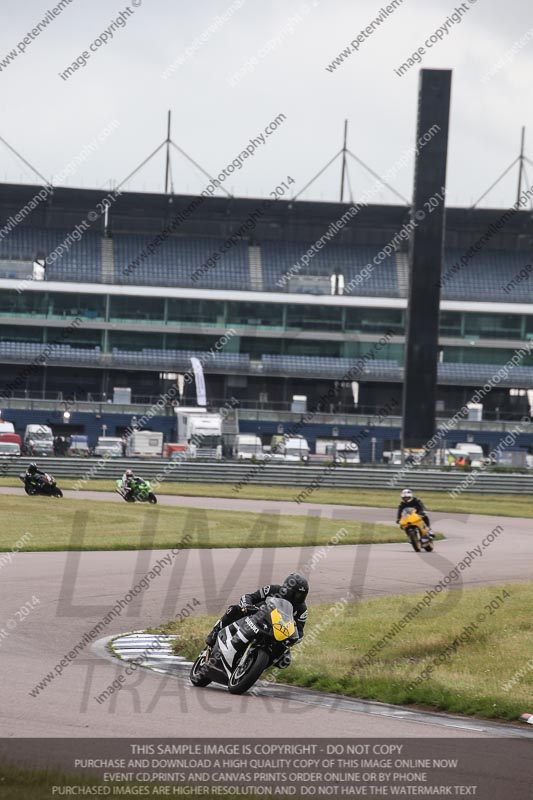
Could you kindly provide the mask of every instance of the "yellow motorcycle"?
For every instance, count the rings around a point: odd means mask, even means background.
[[[407,507],[402,512],[399,524],[408,537],[415,552],[419,552],[423,549],[428,552],[432,552],[434,548],[433,541],[429,535],[429,529],[422,517],[415,508]]]

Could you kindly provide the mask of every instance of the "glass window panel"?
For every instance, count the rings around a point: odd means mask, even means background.
[[[504,365],[512,358],[515,353],[513,349],[499,348],[485,348],[484,347],[451,347],[443,349],[443,358],[446,363],[469,363],[493,365]],[[519,366],[529,366],[533,365],[533,354],[523,356]]]
[[[186,334],[180,334],[168,333],[166,336],[166,348],[169,349],[203,351],[208,351],[214,346],[217,339],[211,335]],[[230,340],[222,350],[229,353],[228,347],[232,340]]]
[[[52,328],[47,328],[47,341],[52,341],[56,338],[61,339],[61,342],[74,346],[91,348],[97,346],[102,346],[102,338],[103,332],[98,330],[73,327],[66,332],[63,339],[63,333],[64,329]]]
[[[521,319],[520,315],[507,314],[485,314],[467,313],[465,316],[465,336],[478,336],[484,338],[520,338],[521,330]]]
[[[284,350],[285,355],[329,357],[338,358],[342,355],[343,342],[337,342],[295,339],[296,340],[284,340],[285,345]]]
[[[46,316],[47,312],[47,295],[45,292],[23,291],[19,293],[11,290],[2,290],[0,293],[0,314],[34,315],[41,316]]]
[[[322,330],[326,331],[331,330],[342,330],[342,308],[338,307],[306,305],[287,305],[287,328],[297,328],[303,330]]]
[[[79,317],[91,319],[103,319],[105,315],[105,296],[101,295],[93,295],[65,292],[49,293],[49,315],[56,317]]]
[[[402,309],[394,309],[360,308],[346,308],[346,330],[364,333],[374,333],[383,334],[386,330],[391,330],[396,334],[401,335],[405,333],[404,313]]]
[[[43,329],[40,325],[32,326],[2,325],[0,327],[0,341],[14,341],[37,342],[43,342]]]
[[[388,343],[380,346],[378,351],[375,342],[348,341],[344,343],[344,353],[346,358],[360,358],[366,354],[373,353],[375,360],[392,360],[403,364],[404,344]]]
[[[122,350],[141,350],[145,348],[163,348],[163,334],[142,332],[114,331],[109,331],[109,349],[115,347]]]
[[[240,302],[229,302],[227,305],[227,316],[228,325],[251,326],[257,327],[264,326],[274,326],[281,327],[283,323],[283,308],[280,304],[264,303]]]
[[[243,337],[241,341],[241,352],[249,354],[252,359],[261,359],[262,354],[277,355],[283,353],[283,340],[279,338],[265,338],[253,337],[245,338]]]
[[[170,298],[168,301],[168,322],[175,322],[218,325],[224,325],[224,303],[221,301],[199,300],[193,300],[178,298]]]
[[[164,298],[144,297],[136,297],[120,295],[110,297],[110,319],[124,319],[138,321],[155,321],[162,322],[164,319]]]
[[[439,327],[441,336],[461,336],[461,322],[462,314],[459,312],[441,311]]]

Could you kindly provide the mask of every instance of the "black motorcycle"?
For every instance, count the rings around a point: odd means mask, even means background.
[[[269,597],[263,606],[255,610],[253,620],[242,619],[222,629],[219,633],[213,648],[206,646],[196,659],[190,671],[190,680],[196,687],[204,687],[213,681],[227,686],[231,694],[242,694],[252,687],[266,669],[283,655],[291,639],[298,639],[293,613],[293,607],[288,601],[280,598]],[[255,635],[251,641],[242,641],[242,645],[236,648],[232,642],[235,630],[246,626],[247,635],[251,628]]]
[[[18,476],[23,483],[26,494],[32,496],[39,495],[62,498],[63,494],[61,490],[58,486],[54,478],[50,475],[45,473],[44,476],[30,476],[24,473],[22,473]]]

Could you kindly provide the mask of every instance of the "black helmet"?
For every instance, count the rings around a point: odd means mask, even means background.
[[[279,593],[282,598],[286,599],[294,605],[298,606],[305,602],[309,589],[309,585],[307,579],[299,573],[292,573],[286,577],[280,589]]]
[[[31,462],[33,463],[30,463],[27,470],[30,475],[34,475],[36,473],[37,469],[37,465],[35,462]]]

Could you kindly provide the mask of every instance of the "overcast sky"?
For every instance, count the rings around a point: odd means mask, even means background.
[[[115,119],[115,129],[62,185],[101,188],[120,181],[165,138],[167,109],[173,110],[173,139],[209,172],[216,175],[281,112],[288,118],[226,182],[226,188],[237,196],[264,196],[289,175],[294,178],[297,191],[341,148],[343,119],[349,119],[349,148],[378,173],[385,174],[415,139],[418,64],[400,78],[394,71],[442,25],[460,4],[443,0],[404,0],[360,46],[332,73],[325,68],[380,12],[387,0],[195,0],[130,0],[129,8],[119,0],[74,0],[28,44],[18,45],[55,4],[44,0],[26,0],[22,3],[3,3],[0,31],[0,65],[12,49],[19,53],[0,70],[1,108],[0,134],[48,178],[58,173]],[[422,67],[453,69],[451,121],[448,172],[448,205],[471,205],[518,154],[521,125],[526,125],[526,152],[533,159],[533,107],[530,96],[533,67],[533,25],[528,4],[515,0],[467,0],[460,23],[449,26],[444,38],[424,53]],[[175,151],[171,159],[175,193],[200,192],[207,181]],[[134,191],[162,191],[165,159],[162,152],[125,187]],[[302,196],[310,200],[337,200],[341,167],[338,161]],[[30,171],[0,143],[0,181],[36,182]],[[503,208],[514,202],[518,170],[514,170],[480,205]],[[354,200],[375,182],[355,162],[349,166]],[[90,52],[90,46],[122,12],[125,22],[107,43]],[[392,183],[407,198],[412,194],[412,165],[405,166]],[[60,76],[84,50],[91,54],[86,64],[64,81]],[[378,202],[396,202],[386,189],[375,197]],[[208,30],[227,11],[227,20]],[[497,61],[508,57],[508,63],[496,70]]]

